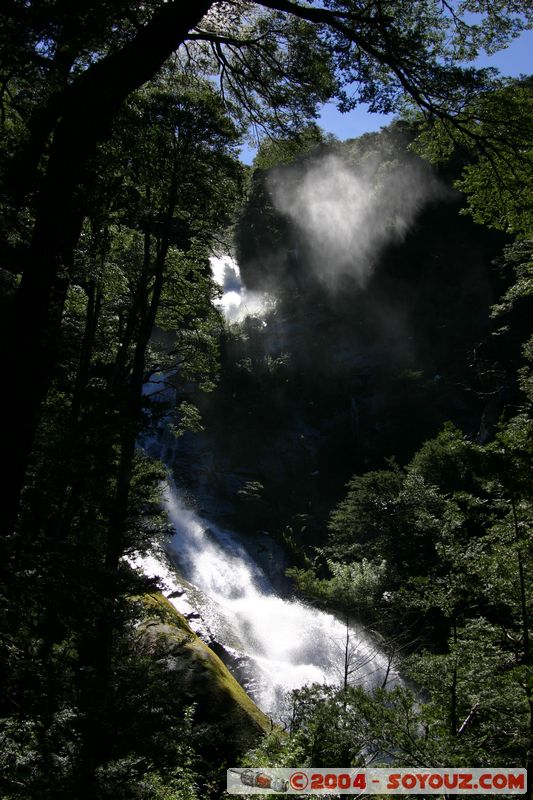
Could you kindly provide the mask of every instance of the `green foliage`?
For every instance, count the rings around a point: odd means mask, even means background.
[[[532,118],[533,98],[531,80],[525,79],[518,81],[506,82],[491,91],[484,92],[466,108],[452,126],[448,120],[437,121],[420,136],[416,146],[425,156],[437,161],[448,158],[455,149],[469,155],[456,187],[466,194],[467,204],[466,213],[470,213],[476,222],[525,238],[531,237],[533,201],[531,192],[533,133]]]
[[[204,20],[201,31],[196,37],[195,47],[180,53],[183,65],[200,67],[205,74],[218,75],[222,94],[226,100],[228,112],[244,126],[252,123],[254,135],[265,130],[285,135],[300,131],[317,115],[317,105],[325,101],[335,92],[337,85],[331,51],[317,27],[297,15],[283,15],[262,9],[259,2],[255,8],[243,6],[232,9],[232,13],[212,14]]]
[[[402,484],[402,475],[399,468],[390,471],[372,472],[353,477],[348,485],[348,492],[346,497],[332,513],[330,524],[331,536],[334,547],[356,552],[361,547],[380,538],[383,527],[383,513],[389,509],[397,496]]]
[[[290,568],[286,573],[294,579],[298,590],[304,595],[318,601],[323,602],[330,606],[366,614],[373,609],[385,590],[387,565],[385,560],[375,563],[364,558],[360,561],[351,561],[347,563],[337,562],[331,559],[327,559],[327,566],[332,577],[328,579],[318,579],[313,569],[304,569]]]
[[[175,677],[170,669],[141,648],[138,637],[131,631],[120,642],[120,655],[113,664],[113,686],[109,701],[113,708],[113,738],[108,758],[96,771],[93,789],[94,797],[134,797],[140,800],[171,797],[189,800],[196,797],[197,776],[195,769],[197,759],[191,744],[195,740],[193,709],[184,707],[170,690]],[[2,719],[2,795],[13,800],[23,797],[70,797],[78,793],[83,769],[83,734],[87,735],[86,726],[87,713],[82,696],[68,692],[70,682],[76,680],[73,673],[64,679],[64,696],[51,699],[62,704],[49,716],[44,709],[23,724],[14,716]],[[65,656],[54,652],[54,656],[65,667]],[[154,716],[154,710],[163,707],[167,710]]]
[[[472,444],[453,424],[447,423],[437,437],[424,443],[420,449],[414,456],[410,465],[413,471],[421,476],[429,483],[436,486],[446,493],[465,488],[474,477],[478,460],[476,448]]]
[[[533,106],[533,91],[530,82],[512,84],[484,98],[479,114],[482,120],[476,128],[475,134],[482,137],[488,132],[498,143],[494,152],[481,155],[474,164],[466,166],[461,179],[457,185],[468,197],[468,210],[476,221],[522,236],[530,236],[533,222],[533,200],[531,192],[531,158],[533,151],[533,127],[531,122]]]
[[[531,245],[528,241],[527,246],[527,255],[529,258],[527,261],[520,263],[516,266],[516,281],[503,295],[499,303],[493,307],[493,316],[498,316],[503,313],[512,311],[516,304],[523,301],[523,299],[533,296],[533,267],[531,249]]]
[[[435,532],[439,530],[445,502],[423,476],[413,471],[403,472],[396,467],[391,471],[372,472],[352,478],[348,486],[348,494],[332,514],[330,524],[331,537],[328,552],[342,554],[364,552],[384,561],[388,566],[393,581],[435,562],[433,542]]]
[[[435,692],[435,699],[428,703],[421,703],[410,690],[403,688],[366,690],[361,687],[348,687],[345,691],[328,686],[314,685],[292,692],[287,720],[288,731],[283,740],[282,754],[292,766],[295,749],[300,762],[294,766],[321,767],[420,766],[461,765],[467,760],[470,765],[490,766],[492,756],[490,736],[496,735],[500,746],[505,736],[498,736],[496,727],[499,716],[497,710],[492,711],[490,724],[486,721],[483,737],[472,735],[467,726],[459,737],[449,734]],[[245,765],[278,766],[280,746],[272,748],[272,738],[275,744],[279,743],[280,734],[272,734],[259,749],[247,755]],[[518,747],[514,743],[505,751],[510,763],[519,764]],[[446,674],[440,668],[440,691],[446,684]],[[437,682],[438,667],[434,673]]]
[[[505,424],[491,443],[483,446],[468,440],[449,424],[437,438],[424,444],[404,472],[397,469],[355,477],[349,484],[348,494],[332,515],[330,540],[326,550],[342,560],[342,566],[329,559],[328,565],[333,577],[320,581],[312,570],[296,574],[304,591],[328,601],[357,594],[360,582],[368,597],[367,613],[386,636],[392,637],[396,625],[415,621],[419,639],[414,652],[402,662],[403,671],[427,693],[428,701],[414,715],[419,717],[416,726],[426,726],[425,738],[416,745],[425,763],[490,764],[500,759],[517,765],[530,763],[532,747],[530,731],[532,706],[531,621],[533,553],[531,542],[533,499],[529,477],[533,450],[531,416],[526,407]],[[377,585],[364,586],[360,561],[353,558],[359,550],[383,557],[387,567],[376,594]],[[417,559],[417,552],[434,553],[431,558]],[[397,735],[392,752],[402,752]],[[315,721],[317,711],[306,711]],[[345,586],[338,585],[340,578],[348,580]],[[370,741],[379,741],[374,732]]]
[[[302,736],[297,734],[290,736],[279,727],[276,727],[264,737],[258,747],[248,751],[245,755],[242,764],[246,767],[297,767],[305,765],[306,754]]]
[[[315,124],[311,124],[293,138],[289,139],[263,139],[254,160],[253,165],[253,170],[268,170],[280,164],[289,164],[314,152],[325,144],[332,144],[334,140],[333,135],[327,135]]]
[[[168,74],[133,96],[117,118],[110,140],[94,155],[95,179],[85,194],[88,215],[78,242],[62,320],[63,339],[53,385],[46,398],[18,526],[4,549],[3,590],[0,598],[3,737],[1,795],[12,798],[137,798],[141,800],[190,800],[215,790],[207,784],[218,779],[197,753],[209,756],[187,699],[173,690],[175,675],[161,651],[148,648],[139,632],[144,608],[135,598],[158,586],[130,566],[129,558],[155,551],[165,540],[169,528],[161,509],[162,466],[135,446],[137,438],[154,432],[163,416],[175,415],[182,430],[200,427],[200,416],[183,387],[211,388],[216,368],[220,317],[211,304],[216,293],[207,262],[215,235],[228,222],[239,195],[242,171],[235,156],[236,133],[210,84]],[[176,410],[158,399],[158,393],[142,395],[142,384],[160,372],[172,373],[178,399]]]
[[[172,433],[178,438],[187,432],[200,432],[204,429],[201,422],[201,415],[197,407],[192,404],[182,400],[177,410],[179,417],[179,426],[174,426],[170,422],[168,426]]]

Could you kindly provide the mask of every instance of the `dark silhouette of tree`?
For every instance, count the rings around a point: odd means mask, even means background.
[[[527,5],[516,15],[516,4],[493,3],[483,26],[467,26],[446,3],[439,9],[429,2],[360,4],[347,0],[314,7],[287,0],[264,0],[254,3],[208,1],[183,3],[177,1],[125,9],[121,4],[108,3],[96,13],[90,3],[83,10],[60,6],[40,11],[31,4],[12,2],[8,8],[3,100],[22,129],[22,144],[5,173],[12,187],[23,153],[25,165],[15,207],[20,207],[20,193],[32,189],[30,234],[17,250],[14,271],[22,276],[4,320],[1,338],[1,361],[11,389],[3,393],[2,430],[4,472],[2,524],[7,532],[13,525],[39,418],[39,411],[56,364],[61,320],[73,257],[85,215],[84,190],[93,180],[89,163],[98,145],[109,135],[112,123],[125,98],[155,75],[174,51],[189,55],[194,44],[207,43],[215,57],[222,90],[229,105],[239,103],[252,121],[277,121],[285,127],[302,107],[310,114],[324,94],[336,94],[345,110],[360,100],[369,102],[372,110],[392,110],[406,94],[427,114],[452,120],[454,112],[487,86],[487,72],[457,67],[455,56],[472,57],[481,43],[501,46],[532,18]],[[40,79],[34,102],[19,103],[26,94],[26,84],[17,92],[17,82],[28,67]],[[327,75],[319,69],[319,55],[328,60]],[[446,50],[444,31],[452,31],[451,44]],[[351,99],[347,87],[352,83],[358,87]]]

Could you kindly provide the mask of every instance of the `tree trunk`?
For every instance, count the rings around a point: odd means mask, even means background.
[[[450,691],[450,732],[452,737],[456,737],[458,728],[457,713],[457,686],[458,674],[457,655],[454,651],[453,658],[453,662],[452,681]],[[456,619],[454,616],[453,621],[453,640],[455,647],[457,644],[457,626]]]
[[[70,414],[71,424],[76,425],[81,410],[83,391],[87,384],[89,378],[91,361],[95,342],[97,329],[103,298],[103,292],[99,281],[92,279],[87,288],[87,302],[86,315],[83,338],[71,403]]]
[[[177,188],[173,180],[171,187],[171,198],[166,215],[166,226],[152,265],[151,238],[148,226],[145,233],[144,263],[139,285],[138,295],[130,312],[138,323],[137,335],[123,416],[115,497],[109,523],[104,569],[105,582],[103,612],[96,623],[93,667],[98,704],[94,719],[89,720],[83,745],[80,772],[83,776],[82,796],[90,799],[94,780],[95,768],[108,760],[111,748],[110,733],[112,726],[106,723],[106,716],[109,712],[108,704],[114,642],[115,608],[119,590],[118,583],[120,560],[124,551],[124,536],[127,530],[136,443],[140,427],[142,408],[142,390],[145,372],[146,352],[155,323],[164,282],[165,265],[169,247],[169,232],[174,211]]]

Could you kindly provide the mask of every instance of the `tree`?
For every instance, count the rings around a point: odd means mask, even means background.
[[[178,93],[172,76],[163,76],[157,85],[132,97],[118,118],[111,139],[97,155],[106,168],[87,196],[91,223],[85,223],[76,252],[62,320],[64,333],[51,389],[47,395],[16,532],[6,542],[0,610],[2,629],[0,648],[3,683],[2,714],[7,720],[9,780],[19,778],[31,796],[103,797],[127,791],[137,780],[139,796],[162,796],[173,788],[178,796],[177,760],[182,759],[183,797],[195,796],[188,748],[179,748],[179,729],[170,732],[171,748],[158,756],[152,741],[159,733],[146,721],[162,703],[158,693],[169,676],[157,668],[150,674],[150,657],[139,658],[139,598],[155,584],[133,570],[126,559],[157,546],[167,533],[160,507],[163,470],[135,446],[142,433],[153,433],[162,415],[177,411],[142,394],[142,384],[159,371],[170,371],[181,400],[184,385],[208,386],[213,376],[220,317],[211,304],[216,292],[207,261],[220,226],[226,225],[239,192],[242,170],[234,154],[237,135],[210,84],[181,77]],[[127,732],[137,704],[144,720],[134,745]],[[17,737],[12,721],[24,715],[32,720],[27,737]],[[154,692],[143,707],[143,680],[154,677]],[[26,775],[23,760],[34,746],[36,767]],[[149,750],[151,764],[144,784],[139,775]],[[117,719],[126,719],[119,735],[121,745],[113,735]],[[52,763],[62,757],[63,768],[56,776]],[[173,710],[177,722],[183,709],[181,700]],[[137,679],[128,681],[128,670],[136,670]]]
[[[443,120],[430,127],[419,139],[418,148],[426,156],[438,161],[448,158],[455,150],[461,152],[467,163],[456,185],[467,197],[467,207],[464,213],[470,213],[477,222],[526,239],[531,237],[533,220],[532,213],[531,178],[533,147],[533,127],[532,122],[533,86],[530,78],[504,82],[502,86],[488,91],[469,103],[460,117],[463,128],[453,139],[449,135],[449,123]]]
[[[35,13],[34,6],[13,2],[8,21],[25,43],[20,60],[8,46],[8,84],[16,86],[21,68],[42,64],[46,85],[28,112],[11,101],[9,125],[28,124],[27,147],[32,154],[24,186],[37,186],[32,208],[31,235],[18,251],[16,271],[23,274],[4,327],[2,361],[13,388],[3,397],[6,407],[1,419],[9,421],[2,436],[6,469],[4,526],[8,532],[12,528],[38,421],[39,408],[49,386],[57,356],[60,323],[72,265],[72,252],[79,238],[84,211],[80,188],[90,180],[89,158],[108,133],[124,100],[157,72],[168,57],[181,46],[188,57],[194,43],[206,43],[217,58],[222,87],[230,102],[236,99],[255,119],[269,103],[277,115],[284,108],[293,119],[299,107],[311,113],[318,99],[324,99],[325,79],[319,56],[330,56],[342,108],[349,108],[354,101],[345,92],[346,84],[359,84],[358,100],[370,101],[373,110],[391,110],[406,92],[426,112],[449,119],[455,106],[484,88],[488,73],[455,66],[454,56],[472,57],[480,44],[501,46],[531,20],[530,8],[498,2],[492,3],[487,23],[481,26],[466,26],[459,16],[429,2],[362,5],[351,2],[334,2],[321,9],[285,0],[263,0],[254,4],[206,2],[185,5],[176,1],[148,8],[144,5],[128,14],[112,3],[95,16],[93,27],[61,8],[57,26]],[[452,29],[451,49],[447,49],[445,33]],[[88,54],[81,41],[86,35],[91,44]],[[277,45],[286,36],[290,46]],[[33,358],[35,368],[26,369]]]

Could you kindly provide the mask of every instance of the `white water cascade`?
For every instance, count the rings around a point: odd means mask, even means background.
[[[277,718],[283,713],[284,698],[289,691],[311,683],[342,684],[346,646],[349,654],[352,681],[368,685],[381,685],[388,672],[387,659],[368,635],[358,628],[348,628],[348,643],[346,625],[336,617],[295,599],[277,595],[265,573],[248,552],[238,536],[206,521],[184,506],[175,487],[169,483],[165,486],[165,504],[174,532],[168,550],[170,560],[178,569],[178,576],[160,559],[143,559],[142,568],[148,574],[161,576],[166,587],[165,593],[178,610],[192,618],[192,625],[213,639],[235,658],[246,661],[248,676],[245,686],[261,709]],[[399,680],[393,669],[389,674],[389,683]]]
[[[245,687],[262,710],[276,718],[283,715],[284,699],[289,691],[311,683],[343,684],[345,656],[348,656],[352,682],[368,685],[390,685],[398,680],[397,674],[370,635],[357,627],[349,627],[337,617],[295,599],[277,594],[270,580],[250,552],[253,548],[247,540],[206,520],[185,506],[176,488],[170,480],[165,485],[164,502],[174,533],[167,550],[169,559],[148,556],[135,562],[147,575],[161,577],[167,598],[189,619],[192,627],[209,641],[216,643],[239,669],[239,675]],[[148,394],[169,395],[164,376],[160,375],[145,389]],[[166,451],[164,441],[145,442],[144,447],[158,456]],[[228,258],[222,265],[227,277],[234,262]],[[235,285],[230,290],[237,295]]]

